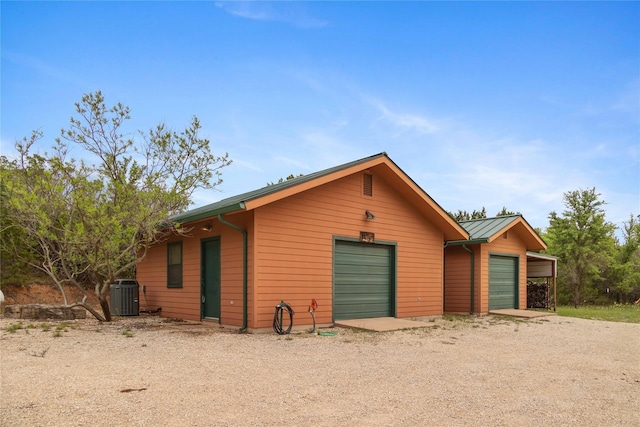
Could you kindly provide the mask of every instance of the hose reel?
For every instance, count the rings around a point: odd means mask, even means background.
[[[273,328],[276,333],[280,335],[288,334],[291,332],[293,325],[293,319],[294,311],[289,304],[282,300],[277,306],[276,304],[273,322]],[[307,311],[311,314],[313,321],[313,329],[308,332],[315,333],[316,331],[316,325],[315,312],[318,307],[317,301],[312,299]],[[287,329],[284,329],[284,313],[285,311],[289,313],[289,323]]]
[[[294,311],[289,304],[282,300],[280,304],[276,305],[275,310],[273,322],[273,328],[276,333],[280,335],[288,334],[291,332],[293,325],[293,319]],[[284,329],[283,324],[284,311],[287,311],[289,314],[289,324],[287,330]]]

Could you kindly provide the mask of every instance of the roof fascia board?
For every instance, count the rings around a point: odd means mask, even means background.
[[[545,260],[556,261],[558,260],[558,257],[553,256],[545,254],[536,253],[536,252],[527,251],[526,253],[527,257]]]
[[[526,229],[529,235],[530,236],[525,236],[525,240],[531,240],[531,237],[542,249],[546,249],[547,245],[539,236],[535,231],[522,216],[518,216],[515,220],[510,222],[503,227],[498,231],[488,238],[488,243],[493,242],[496,238],[500,236],[505,232],[519,224],[522,224]]]
[[[489,243],[493,242],[496,238],[502,235],[507,231],[513,227],[522,217],[515,217],[514,220],[506,224],[492,235],[488,237],[488,241]]]
[[[394,162],[390,158],[386,157],[386,163],[404,183],[410,187],[413,191],[416,194],[434,210],[439,213],[442,220],[441,226],[448,225],[456,236],[462,238],[469,238],[468,232],[459,224],[425,191],[407,174]],[[449,233],[445,233],[446,236]]]
[[[438,213],[442,219],[440,226],[448,226],[452,231],[444,233],[447,235],[452,235],[458,238],[468,238],[468,233],[454,220],[449,216],[443,208],[439,205],[399,167],[384,152],[367,160],[353,165],[347,168],[338,170],[333,172],[282,190],[253,199],[245,201],[247,211],[272,203],[308,190],[353,174],[383,165],[388,168],[424,202],[432,209]]]
[[[387,157],[381,155],[370,160],[318,177],[291,187],[286,188],[270,194],[259,196],[254,199],[245,201],[246,209],[252,210],[260,207],[306,191],[361,171],[369,169],[379,164],[384,163]]]

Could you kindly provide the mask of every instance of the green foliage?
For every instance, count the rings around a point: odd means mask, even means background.
[[[119,103],[107,109],[101,91],[84,95],[81,102],[75,104],[77,116],[71,118],[70,125],[53,144],[51,153],[33,153],[34,144],[44,136],[37,131],[15,144],[19,157],[14,160],[0,157],[0,176],[3,213],[2,243],[18,260],[46,273],[60,289],[67,304],[64,285],[73,285],[83,290],[92,287],[101,304],[103,317],[84,301],[75,303],[86,308],[100,320],[110,320],[107,298],[110,283],[133,268],[142,260],[151,245],[164,239],[176,229],[167,223],[167,218],[186,209],[195,190],[199,188],[213,188],[222,182],[220,170],[231,163],[227,154],[217,157],[211,152],[209,140],[198,137],[201,125],[196,117],[181,133],[170,130],[161,124],[146,132],[139,132],[136,139],[125,136],[122,129],[130,117],[128,108]],[[70,151],[82,153],[82,160],[70,158]]]
[[[640,304],[616,304],[607,306],[585,306],[577,308],[569,306],[557,306],[557,314],[561,316],[598,320],[633,323],[640,323]]]
[[[299,176],[294,176],[294,174],[290,174],[290,175],[283,179],[284,178],[280,178],[277,182],[278,184],[283,182],[292,180],[298,177],[302,177],[304,175],[302,174],[297,175]],[[268,181],[267,186],[270,186],[275,184],[277,184],[273,182],[269,182]]]
[[[607,284],[613,297],[617,303],[628,302],[634,302],[640,295],[640,215],[636,216],[630,215],[629,221],[624,223],[622,229],[624,240],[623,244],[618,246],[615,261],[609,270],[608,280]]]
[[[485,207],[481,207],[483,208],[479,211],[474,210],[471,214],[465,210],[459,210],[455,213],[447,212],[454,220],[458,222],[462,221],[487,218],[486,209]]]
[[[17,323],[13,324],[15,323],[10,324],[7,328],[6,331],[10,333],[14,333],[18,330],[22,329],[23,328],[23,324],[21,322],[17,322]]]
[[[505,207],[507,206],[503,206],[502,210],[498,212],[495,216],[498,217],[502,216],[521,215],[521,213],[520,212],[516,212],[510,211]]]
[[[606,221],[603,207],[605,203],[595,189],[570,191],[564,194],[564,202],[566,209],[559,216],[555,211],[549,214],[550,224],[544,237],[548,245],[547,252],[559,258],[558,275],[558,297],[561,304],[571,302],[576,308],[585,302],[596,302],[599,296],[604,295],[603,289],[599,287],[607,269],[611,265],[614,258],[615,248],[614,225]]]
[[[486,208],[484,207],[480,210],[474,210],[470,213],[465,210],[459,210],[455,213],[447,212],[451,217],[458,222],[471,220],[478,219],[482,219],[487,218]],[[517,215],[521,214],[518,212],[509,211],[504,205],[503,207],[495,216],[497,217],[504,216]]]

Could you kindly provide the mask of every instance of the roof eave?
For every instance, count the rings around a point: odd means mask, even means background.
[[[222,214],[246,210],[245,202],[238,202],[238,203],[221,207],[222,208],[216,209],[208,210],[188,215],[188,212],[181,214],[176,215],[170,218],[169,221],[176,222],[184,224],[196,221],[213,217]]]
[[[449,241],[445,242],[446,246],[452,246],[470,244],[478,244],[487,243],[490,241],[487,239],[470,239],[468,240],[459,240]]]

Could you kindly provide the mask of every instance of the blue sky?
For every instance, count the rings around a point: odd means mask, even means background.
[[[491,217],[504,206],[523,215],[535,227],[547,227],[550,211],[563,211],[563,192],[595,187],[607,203],[607,218],[618,225],[640,211],[640,2],[214,2],[1,2],[1,153],[11,155],[13,142],[39,128],[45,133],[44,148],[67,126],[75,104],[84,93],[101,89],[109,105],[120,102],[132,108],[132,129],[146,130],[162,122],[175,129],[183,128],[196,114],[215,152],[228,152],[234,163],[223,171],[224,182],[217,191],[197,192],[195,207],[257,188],[291,174],[306,174],[384,151],[446,210],[486,208]]]

